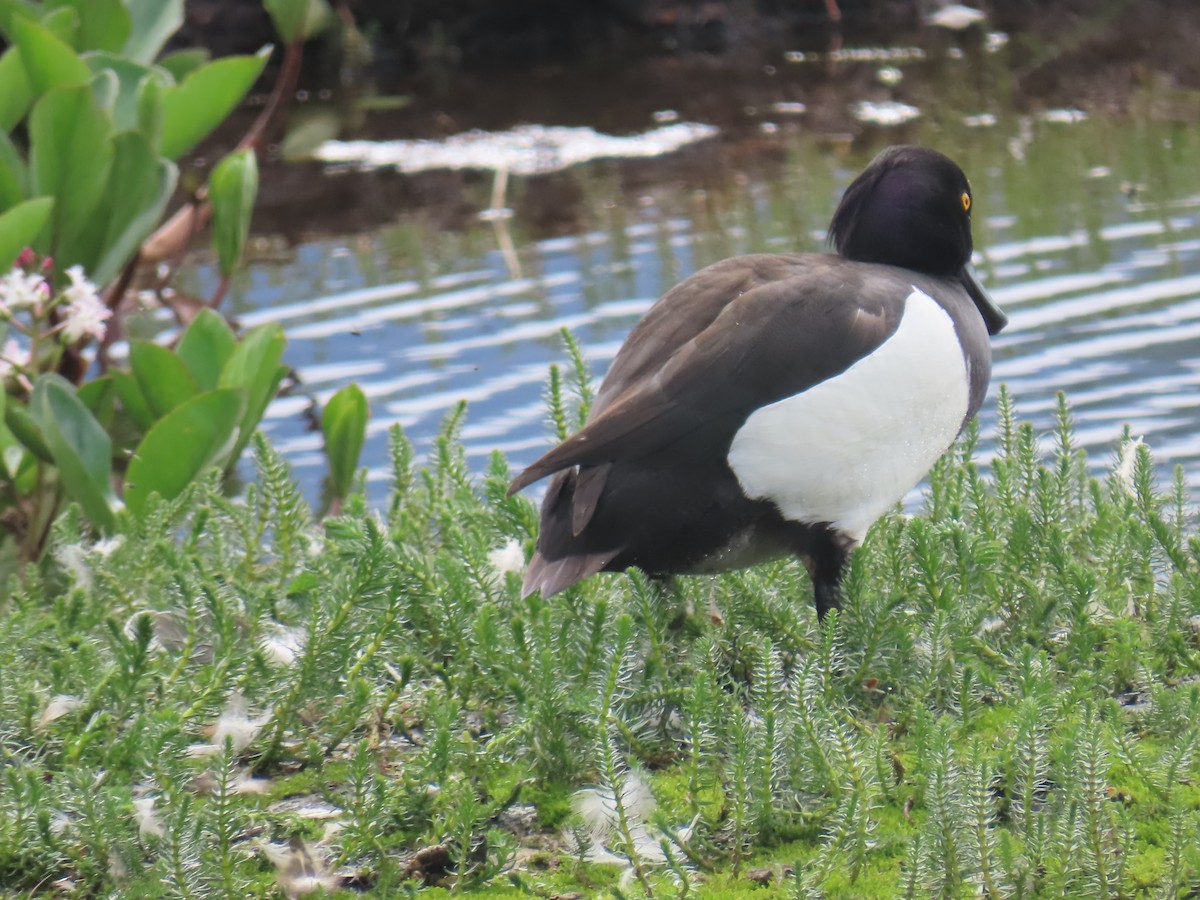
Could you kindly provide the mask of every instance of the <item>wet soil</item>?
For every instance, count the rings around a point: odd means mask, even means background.
[[[718,125],[722,136],[660,161],[623,161],[619,175],[630,191],[668,178],[681,190],[700,188],[744,165],[761,166],[786,157],[785,145],[762,134],[775,102],[806,104],[803,128],[836,148],[848,145],[864,128],[847,113],[853,100],[880,94],[876,66],[787,63],[789,51],[823,54],[838,47],[920,47],[935,61],[958,48],[969,79],[991,78],[982,58],[987,30],[1007,32],[1005,106],[1021,112],[1059,105],[1121,116],[1150,85],[1183,98],[1160,113],[1195,122],[1200,105],[1200,5],[1191,0],[1084,0],[1038,4],[1017,0],[984,3],[992,16],[985,28],[954,34],[920,26],[917,4],[904,0],[840,0],[845,21],[834,28],[821,0],[679,3],[672,0],[539,0],[518,4],[463,0],[398,3],[361,1],[342,4],[371,42],[371,62],[347,85],[337,36],[327,36],[309,48],[301,97],[315,108],[320,97],[348,109],[365,93],[405,98],[403,108],[346,117],[339,136],[368,139],[437,138],[474,128],[500,130],[522,123],[590,126],[604,132],[631,133],[653,127],[655,113],[672,109],[681,119]],[[474,221],[491,174],[475,172],[436,172],[411,177],[383,171],[328,176],[317,163],[280,163],[270,148],[265,163],[254,229],[295,241],[317,234],[357,232],[410,213],[437,230],[462,228]],[[271,39],[270,24],[257,4],[231,0],[192,0],[183,39],[222,51],[248,51]],[[582,209],[577,178],[551,175],[530,179],[513,202],[532,237],[574,232]],[[248,110],[204,148],[197,166],[202,169],[236,141],[254,111]],[[923,65],[924,97],[936,97],[938,79],[962,78],[963,69],[932,62]],[[303,99],[290,112],[293,123],[307,115]]]
[[[640,58],[701,53],[720,56],[752,55],[775,45],[801,50],[826,44],[834,33],[850,38],[911,33],[920,27],[922,12],[944,4],[930,0],[524,0],[520,3],[467,0],[331,0],[342,22],[352,22],[369,42],[376,72],[386,78],[445,78],[445,69],[517,73],[549,64],[625,63]],[[1184,86],[1200,87],[1200,56],[1194,52],[1200,33],[1200,5],[1190,0],[981,0],[974,3],[990,15],[987,27],[1025,36],[1032,51],[1021,74],[1038,93],[1055,90],[1100,100],[1146,72],[1164,72]],[[206,46],[217,55],[251,51],[276,38],[261,4],[239,0],[188,0],[179,44]],[[309,73],[318,79],[342,49],[335,30],[312,46]],[[832,22],[826,3],[838,6],[842,21]]]

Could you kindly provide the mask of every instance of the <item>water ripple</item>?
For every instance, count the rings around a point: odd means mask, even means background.
[[[354,378],[372,401],[373,416],[364,458],[371,482],[387,480],[386,429],[401,424],[424,453],[448,410],[465,398],[472,408],[460,434],[473,466],[497,448],[516,466],[529,462],[550,445],[544,401],[549,366],[567,363],[557,332],[568,327],[578,336],[596,376],[600,377],[635,321],[667,287],[703,263],[735,252],[814,245],[819,232],[802,222],[777,227],[758,219],[771,202],[771,190],[749,191],[764,204],[723,222],[644,205],[648,222],[629,214],[629,223],[520,246],[524,277],[512,277],[498,249],[460,260],[461,271],[355,287],[272,307],[255,308],[252,293],[241,323],[282,322],[289,336],[288,359],[302,382],[296,394],[273,402],[264,425],[299,470],[318,473],[321,462],[319,434],[306,431],[302,414]],[[1009,384],[1021,408],[1043,432],[1052,428],[1056,391],[1067,390],[1078,424],[1078,438],[1099,468],[1109,463],[1111,446],[1125,424],[1147,439],[1164,464],[1181,463],[1194,479],[1200,472],[1200,219],[1187,213],[1200,207],[1200,194],[1189,192],[1156,205],[1142,200],[1109,206],[1101,220],[1066,232],[1014,235],[1022,216],[998,206],[988,218],[990,231],[1003,236],[979,255],[996,299],[1010,311],[1011,326],[994,341],[994,391],[1000,382]],[[284,279],[295,285],[320,283],[300,262]],[[985,435],[995,420],[994,402],[981,411]],[[317,259],[339,247],[330,242],[315,247]]]

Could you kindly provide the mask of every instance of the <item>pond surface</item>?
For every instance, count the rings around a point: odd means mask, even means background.
[[[785,87],[765,93],[755,110],[736,97],[737,121],[717,121],[721,135],[656,162],[589,162],[552,177],[510,178],[503,200],[517,215],[496,221],[472,219],[492,202],[492,175],[459,178],[455,202],[469,210],[466,227],[440,228],[430,210],[397,211],[393,220],[356,234],[315,238],[252,261],[233,286],[226,308],[246,326],[274,320],[284,324],[289,340],[286,358],[302,382],[295,392],[272,403],[263,426],[315,498],[324,469],[320,435],[308,428],[305,410],[353,379],[370,397],[372,420],[363,459],[372,480],[387,480],[387,430],[399,423],[422,454],[458,400],[470,404],[461,433],[472,466],[482,470],[492,450],[504,452],[514,469],[538,456],[550,443],[544,398],[549,366],[568,362],[559,331],[570,328],[599,379],[635,320],[673,283],[704,265],[739,252],[822,250],[824,228],[842,190],[878,150],[890,143],[927,143],[956,158],[973,182],[978,268],[1012,322],[995,341],[992,395],[981,413],[985,438],[994,422],[996,386],[1007,383],[1021,414],[1046,431],[1052,427],[1056,392],[1065,391],[1093,466],[1106,466],[1124,425],[1145,438],[1162,465],[1181,464],[1195,482],[1200,473],[1200,140],[1194,100],[1152,85],[1128,98],[1131,111],[1118,117],[1042,108],[1010,86],[1003,50],[945,62],[943,46],[923,60],[843,62],[835,74],[825,64],[793,63]],[[900,128],[857,126],[844,115],[854,98],[903,99],[922,113]],[[202,264],[190,274],[195,292],[211,290],[216,275]],[[905,78],[896,87],[882,87],[878,69],[898,65]],[[820,93],[830,84],[856,83],[858,95]],[[356,174],[316,174],[312,177],[343,179],[350,197]],[[823,97],[844,119],[810,102]],[[516,95],[511,122],[525,121]],[[655,127],[643,120],[629,131]]]

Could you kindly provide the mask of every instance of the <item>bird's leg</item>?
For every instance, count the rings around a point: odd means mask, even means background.
[[[840,579],[826,581],[814,579],[814,603],[819,621],[823,621],[831,609],[840,609],[841,605]]]
[[[846,564],[854,544],[844,536],[828,528],[823,528],[811,534],[803,558],[813,584],[814,594],[814,603],[819,620],[824,620],[829,611],[841,607],[841,584]]]

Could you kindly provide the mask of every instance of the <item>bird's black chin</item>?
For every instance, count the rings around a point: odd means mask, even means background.
[[[975,304],[983,319],[989,335],[997,335],[1008,323],[1008,318],[980,282],[975,274],[974,267],[968,264],[962,271],[961,279],[969,295]]]

